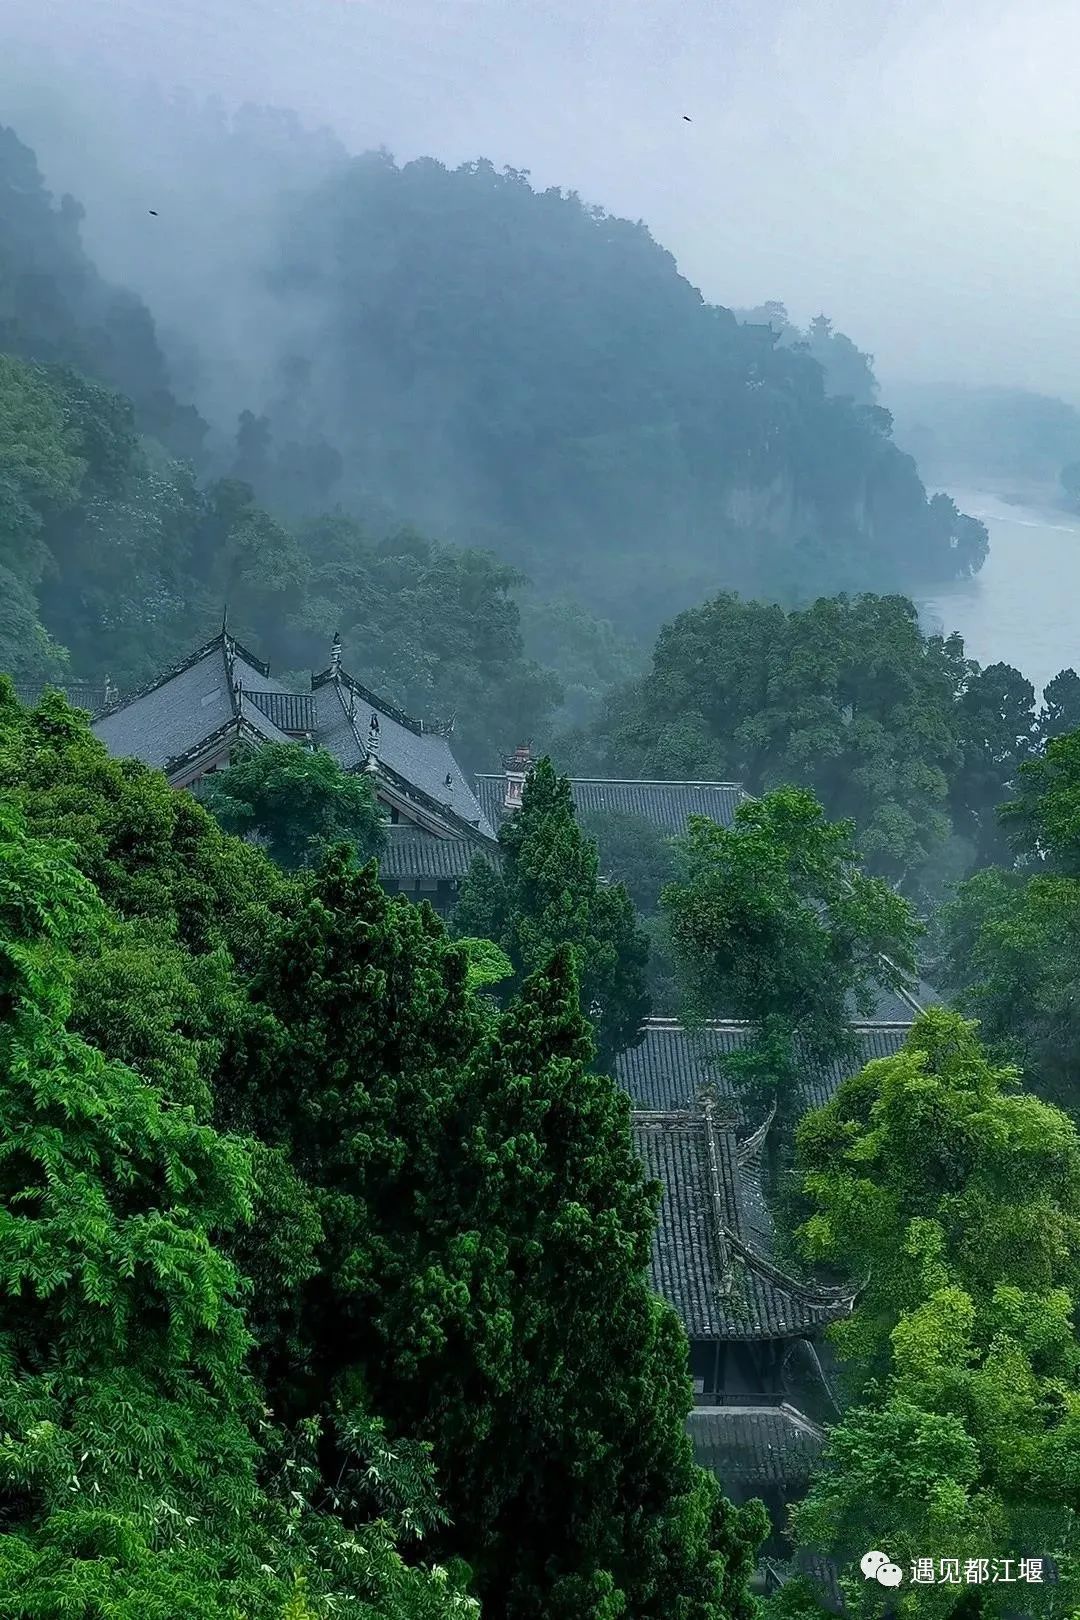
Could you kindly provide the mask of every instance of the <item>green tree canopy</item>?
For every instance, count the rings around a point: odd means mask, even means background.
[[[0,1218],[4,1232],[0,1270],[0,1416],[4,1459],[0,1548],[0,1606],[5,1612],[125,1620],[138,1614],[161,1620],[314,1620],[327,1599],[348,1620],[441,1620],[466,1608],[451,1585],[431,1572],[407,1568],[396,1549],[394,1515],[348,1528],[312,1500],[317,1483],[304,1449],[276,1431],[246,1365],[251,1346],[238,1273],[220,1246],[222,1237],[252,1217],[254,1184],[247,1145],[216,1133],[132,1070],[108,1058],[70,1030],[72,945],[85,951],[108,920],[99,898],[58,841],[31,838],[9,800],[0,799]],[[378,1424],[345,1429],[359,1468],[380,1465]],[[424,1527],[423,1475],[414,1486],[390,1467],[390,1481],[405,1486],[416,1529]]]
[[[657,912],[662,888],[674,875],[674,841],[652,822],[641,816],[620,811],[595,811],[580,817],[581,829],[596,842],[601,868],[605,876],[623,884],[640,915],[651,916]]]
[[[647,776],[741,781],[754,794],[792,782],[816,792],[831,816],[855,820],[861,853],[873,872],[911,883],[950,831],[948,784],[964,757],[956,704],[969,669],[960,640],[922,636],[913,604],[898,597],[835,598],[787,613],[778,607],[724,595],[683,614],[662,630],[648,675],[614,696],[596,736],[602,759],[612,771]]]
[[[1080,1351],[1072,1323],[1080,1280],[1080,1137],[1067,1116],[1020,1090],[1017,1072],[989,1062],[970,1023],[937,1009],[918,1020],[902,1054],[873,1062],[798,1127],[797,1170],[814,1209],[800,1233],[806,1254],[866,1281],[855,1314],[831,1330],[856,1402],[830,1436],[822,1472],[793,1518],[802,1544],[833,1552],[853,1576],[866,1545],[882,1545],[901,1564],[920,1557],[1013,1558],[1048,1554],[1061,1561],[1071,1547],[1078,1479],[1075,1459],[1080,1412]],[[902,1613],[949,1615],[956,1590],[904,1585]],[[1017,1594],[989,1587],[983,1595],[990,1614],[1008,1611]],[[851,1589],[857,1612],[876,1612],[857,1575]],[[1037,1591],[1024,1590],[1025,1612],[1044,1613]],[[1074,1576],[1054,1601],[1075,1604]]]
[[[1044,865],[1047,869],[1072,877],[1080,877],[1080,729],[1048,740],[1042,755],[1027,762],[1020,770],[1016,799],[1000,807],[1000,818],[1012,843],[1023,861]]]
[[[785,788],[739,806],[730,829],[698,816],[677,846],[680,875],[663,891],[662,902],[683,985],[687,1016],[692,1023],[710,1017],[746,1019],[756,1032],[755,1045],[730,1063],[790,1104],[801,1062],[828,1063],[849,1048],[848,1026],[853,1013],[871,1011],[876,988],[912,971],[918,926],[906,902],[881,881],[859,871],[851,822],[830,823],[812,792]]]
[[[596,843],[584,835],[576,821],[569,780],[558,776],[548,758],[539,760],[524,785],[521,809],[505,821],[498,836],[504,862],[500,871],[479,857],[463,887],[454,920],[457,933],[489,937],[504,949],[514,966],[516,985],[547,962],[554,950],[565,944],[574,948],[578,963],[583,1005],[595,1023],[600,1066],[634,1042],[649,1008],[645,979],[648,947],[624,885],[601,880]]]
[[[748,1614],[745,1582],[762,1525],[756,1513],[736,1514],[694,1464],[683,1424],[689,1404],[685,1341],[673,1315],[651,1295],[644,1275],[656,1206],[630,1138],[628,1105],[609,1079],[589,1072],[590,1042],[569,947],[529,980],[497,1021],[475,1003],[468,987],[470,948],[449,941],[430,909],[391,901],[379,890],[373,865],[357,869],[338,851],[303,882],[301,904],[272,931],[252,991],[264,1020],[228,1058],[228,1102],[238,1122],[283,1150],[311,1190],[320,1226],[317,1268],[278,1323],[274,1404],[300,1422],[334,1390],[345,1411],[361,1392],[409,1438],[430,1438],[451,1526],[437,1544],[466,1558],[483,1599],[502,1614],[582,1620],[625,1611],[660,1617],[675,1603],[704,1620],[727,1602],[734,1615]],[[618,1372],[604,1353],[615,1331],[620,1343]],[[329,1481],[340,1462],[330,1448],[323,1464]]]
[[[382,817],[369,779],[345,772],[328,750],[291,743],[271,743],[247,750],[227,768],[205,779],[198,796],[226,831],[256,838],[279,865],[289,871],[310,864],[328,845],[348,841],[362,858],[378,852],[384,841]]]

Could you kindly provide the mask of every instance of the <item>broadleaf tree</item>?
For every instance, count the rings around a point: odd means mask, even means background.
[[[937,1579],[940,1558],[1010,1560],[1015,1584],[1021,1557],[1052,1557],[1065,1585],[1022,1588],[1025,1614],[1070,1613],[1080,1595],[1072,1568],[1080,1471],[1080,1351],[1073,1319],[1080,1278],[1080,1134],[1066,1115],[1021,1090],[1018,1072],[989,1060],[971,1023],[942,1008],[919,1018],[901,1054],[876,1061],[844,1083],[828,1105],[805,1118],[797,1132],[797,1172],[812,1209],[800,1235],[806,1257],[835,1266],[864,1284],[853,1316],[830,1329],[851,1403],[830,1435],[822,1467],[793,1521],[800,1543],[838,1558],[856,1613],[878,1613],[857,1568],[867,1546],[882,1546],[906,1571],[919,1557],[933,1559],[934,1584],[905,1583],[897,1598],[902,1615],[949,1616],[959,1593]],[[1014,1612],[1020,1587],[1000,1581],[982,1591],[985,1615]]]
[[[702,817],[691,818],[687,834],[676,845],[679,876],[663,890],[662,903],[683,989],[685,1015],[692,1025],[712,1016],[749,1022],[752,1038],[744,1052],[726,1060],[732,1072],[776,1100],[782,1113],[795,1109],[798,1078],[805,1063],[825,1065],[852,1052],[851,1017],[871,1012],[878,988],[895,984],[915,969],[914,945],[920,929],[908,904],[883,881],[861,872],[851,822],[829,822],[812,792],[786,787],[739,805],[730,828]]]

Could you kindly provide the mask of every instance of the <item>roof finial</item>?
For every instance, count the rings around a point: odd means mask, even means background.
[[[221,635],[223,639],[228,636],[228,605],[226,600],[223,605],[221,628]]]
[[[372,711],[369,723],[367,746],[367,758],[365,762],[365,768],[370,772],[374,772],[377,766],[379,747],[379,721],[377,713]]]
[[[332,644],[331,653],[330,669],[331,675],[335,678],[340,675],[342,657],[342,653],[340,632],[335,631]]]

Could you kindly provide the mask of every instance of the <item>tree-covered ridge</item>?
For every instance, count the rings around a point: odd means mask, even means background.
[[[1039,483],[1046,493],[1052,493],[1062,468],[1080,456],[1080,412],[1065,400],[1017,388],[939,384],[895,384],[889,402],[894,409],[897,439],[917,458],[928,479],[1007,477],[1023,484]]]
[[[939,898],[943,883],[1003,853],[996,808],[1012,791],[1024,762],[1075,721],[1077,677],[1067,670],[1050,682],[1039,710],[1032,687],[1017,670],[1001,664],[981,668],[965,656],[962,640],[923,634],[914,605],[903,597],[833,597],[794,611],[725,594],[680,615],[661,631],[648,673],[612,692],[598,721],[566,738],[562,754],[569,764],[622,775],[741,781],[752,794],[793,783],[814,790],[830,815],[854,821],[860,854],[870,867],[918,897]]]
[[[67,367],[37,365],[0,354],[0,571],[6,587],[0,607],[0,667],[31,688],[51,679],[105,682],[124,692],[136,689],[188,654],[219,622],[225,601],[236,632],[285,670],[323,668],[335,629],[369,682],[413,713],[456,722],[466,758],[476,764],[490,760],[515,733],[540,733],[562,697],[559,680],[525,654],[514,572],[485,554],[433,543],[405,530],[380,539],[341,513],[289,530],[256,504],[249,486],[229,478],[200,483],[187,464],[169,460],[138,435],[130,402]]]
[[[194,409],[174,398],[165,360],[158,344],[152,316],[139,296],[105,282],[83,248],[79,229],[84,211],[75,199],[65,195],[57,205],[46,189],[33,152],[20,142],[14,130],[0,125],[0,349],[25,359],[73,367],[123,393],[134,402],[141,430],[166,444],[175,455],[198,457],[207,428]]]
[[[3,1503],[9,1580],[34,1594],[37,1610],[108,1618],[243,1615],[252,1620],[435,1620],[466,1609],[465,1589],[504,1616],[750,1618],[747,1582],[763,1527],[758,1509],[735,1512],[693,1460],[684,1422],[691,1400],[684,1333],[644,1277],[657,1202],[631,1143],[628,1102],[593,1066],[572,948],[554,949],[501,1011],[472,987],[497,982],[506,966],[478,940],[454,944],[429,908],[389,899],[347,846],[294,876],[220,829],[194,798],[170,790],[162,774],[110,758],[59,696],[25,709],[0,690],[0,796],[6,804],[0,872],[0,1090],[7,1084],[1,1197],[11,1229],[9,1445],[26,1450]],[[81,1512],[69,1489],[74,1458],[88,1482],[107,1469],[101,1499]],[[137,1434],[149,1449],[142,1476],[116,1460]],[[39,1288],[35,1312],[16,1295]]]
[[[553,188],[537,194],[525,174],[476,161],[451,171],[429,158],[397,166],[386,154],[369,154],[337,169],[298,209],[272,280],[284,319],[296,298],[319,310],[319,328],[264,411],[274,438],[294,437],[298,421],[315,422],[345,458],[338,496],[376,495],[423,526],[464,536],[489,535],[546,588],[570,578],[592,603],[629,622],[634,607],[619,579],[631,558],[648,573],[653,616],[638,601],[637,622],[655,619],[718,581],[750,591],[778,577],[798,591],[904,585],[969,572],[983,560],[986,533],[942,504],[929,503],[913,464],[890,443],[888,414],[827,394],[820,364],[704,300],[642,224],[619,219]],[[649,563],[663,537],[665,572]],[[677,536],[680,566],[671,570],[671,546]]]
[[[912,463],[889,442],[889,415],[867,404],[872,386],[842,388],[834,375],[842,339],[819,323],[796,345],[704,301],[646,230],[554,189],[536,194],[525,175],[477,161],[450,172],[429,158],[399,167],[385,154],[299,163],[291,194],[272,199],[281,235],[254,269],[240,253],[234,275],[256,276],[263,354],[251,373],[254,396],[237,420],[217,420],[213,441],[203,445],[203,424],[174,398],[149,311],[134,298],[107,288],[80,245],[78,204],[53,205],[30,152],[7,130],[0,145],[0,180],[7,184],[0,264],[6,311],[0,346],[28,360],[70,366],[130,397],[139,430],[214,473],[250,483],[277,518],[296,523],[337,505],[371,515],[384,533],[406,523],[493,551],[527,572],[545,595],[572,583],[588,602],[634,634],[717,585],[800,595],[823,589],[910,588],[979,567],[986,534],[940,496],[929,502]],[[203,128],[225,166],[252,164],[267,185],[282,121],[253,118],[243,141]],[[184,335],[206,374],[223,362],[195,329]],[[135,503],[134,521],[153,530],[155,518]],[[207,382],[208,399],[236,392]],[[642,575],[661,554],[665,570]],[[236,306],[239,287],[221,293]]]

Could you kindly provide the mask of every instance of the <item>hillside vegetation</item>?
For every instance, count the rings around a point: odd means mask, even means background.
[[[259,311],[259,358],[216,351],[220,320],[169,334],[208,421],[174,396],[150,311],[135,295],[107,286],[81,247],[79,203],[50,199],[30,151],[8,130],[0,143],[0,284],[4,348],[26,360],[70,366],[130,398],[137,430],[193,464],[201,477],[245,482],[277,521],[293,528],[340,506],[380,536],[410,524],[429,535],[490,551],[526,574],[544,597],[572,592],[626,635],[652,634],[667,614],[721,587],[792,600],[839,589],[914,590],[977,570],[986,554],[986,531],[941,495],[928,500],[914,463],[892,444],[889,415],[875,405],[865,356],[825,322],[800,342],[705,301],[643,224],[617,218],[555,189],[537,193],[525,174],[477,161],[451,171],[429,158],[398,166],[385,152],[300,165],[274,203],[275,231],[240,228],[246,251],[216,262],[204,296],[230,310],[248,299]],[[203,155],[238,183],[256,161],[252,151],[281,133],[271,119],[208,135],[193,113]],[[215,418],[216,372],[227,366],[249,382],[250,396],[239,417]],[[322,561],[317,530],[304,544],[317,567]],[[164,232],[182,229],[172,217],[147,222]],[[210,262],[193,242],[193,266]]]

